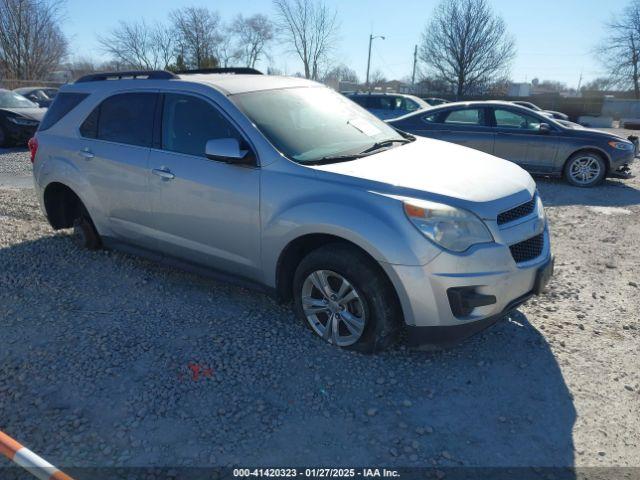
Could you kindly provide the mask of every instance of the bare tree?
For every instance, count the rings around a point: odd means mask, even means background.
[[[232,66],[242,57],[242,53],[235,40],[235,34],[231,26],[223,27],[223,32],[220,39],[215,49],[215,55],[221,67],[228,67]]]
[[[626,89],[632,88],[636,99],[640,99],[640,0],[633,0],[623,11],[619,16],[615,17],[606,25],[607,35],[597,50],[602,64],[607,69],[612,85]]]
[[[60,2],[53,0],[0,0],[0,72],[6,77],[21,79],[43,79],[60,65],[67,53],[67,42],[60,28],[61,21]]]
[[[431,21],[423,33],[420,48],[420,59],[428,66],[435,76],[453,84],[457,95],[461,97],[469,93],[476,93],[491,83],[507,76],[509,67],[515,55],[515,47],[514,42],[507,32],[505,23],[502,18],[494,14],[486,0],[443,0],[436,8]]]
[[[341,81],[344,82],[359,83],[359,81],[356,71],[343,64],[341,64],[334,67],[327,72],[323,77],[323,83],[331,82],[331,80],[339,82]]]
[[[216,51],[222,39],[220,18],[218,13],[203,7],[185,7],[171,12],[171,18],[174,28],[177,44],[177,54],[189,68],[201,68],[216,67],[219,62],[216,56]]]
[[[113,60],[123,67],[152,70],[168,68],[174,58],[175,47],[171,31],[166,27],[158,23],[151,25],[142,20],[135,22],[122,22],[107,35],[97,37],[103,51],[111,56]]]
[[[337,18],[337,12],[331,10],[320,0],[274,0],[274,5],[276,9],[278,18],[278,25],[284,42],[289,45],[300,58],[304,67],[304,74],[306,78],[318,79],[322,65],[337,40],[338,25]]]
[[[274,28],[272,23],[264,14],[257,14],[245,18],[240,14],[234,19],[231,30],[237,38],[241,60],[245,66],[254,68],[256,64],[264,53],[267,45],[274,37]]]
[[[371,73],[369,81],[370,85],[374,86],[378,86],[387,82],[387,79],[383,72],[379,70],[375,70],[375,71]]]

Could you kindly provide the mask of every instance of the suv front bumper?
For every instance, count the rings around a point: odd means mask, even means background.
[[[409,334],[409,343],[414,346],[424,344],[450,344],[463,339],[491,325],[505,316],[534,295],[540,293],[553,273],[554,262],[551,253],[548,229],[544,227],[544,245],[539,256],[526,262],[516,264],[507,245],[495,243],[477,246],[467,253],[459,255],[443,252],[431,262],[421,267],[393,265],[387,265],[387,270],[398,292]],[[456,304],[461,298],[464,308]]]

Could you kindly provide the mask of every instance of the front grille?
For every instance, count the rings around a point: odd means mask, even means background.
[[[542,252],[544,245],[544,233],[541,234],[510,246],[509,248],[513,258],[516,263],[520,263],[535,259],[542,254]]]
[[[500,225],[505,224],[526,216],[530,214],[534,211],[535,207],[536,198],[534,194],[534,197],[529,201],[511,209],[501,213],[497,217],[497,224]]]

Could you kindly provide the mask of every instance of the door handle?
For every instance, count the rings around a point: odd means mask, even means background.
[[[84,159],[89,160],[95,157],[95,155],[87,148],[84,149],[78,152]]]
[[[159,169],[153,169],[152,172],[153,174],[158,176],[166,180],[170,180],[175,178],[175,175],[169,170],[163,167]]]

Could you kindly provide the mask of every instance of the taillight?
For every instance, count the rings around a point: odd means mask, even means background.
[[[31,164],[32,163],[34,163],[38,147],[38,141],[36,137],[35,136],[30,138],[28,142],[28,146],[30,153]]]

